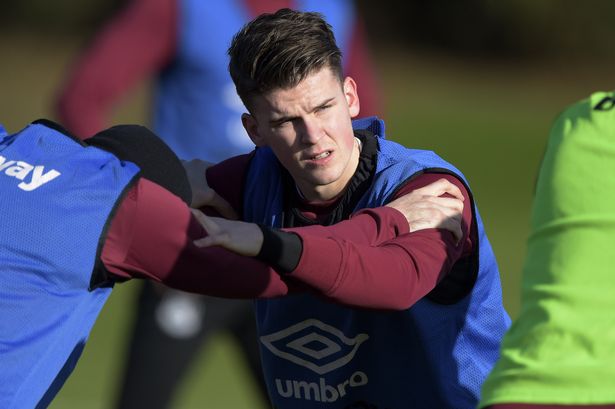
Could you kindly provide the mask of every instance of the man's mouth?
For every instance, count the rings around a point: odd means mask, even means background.
[[[319,160],[328,157],[331,153],[331,151],[325,151],[317,155],[311,157],[310,159],[313,160]]]

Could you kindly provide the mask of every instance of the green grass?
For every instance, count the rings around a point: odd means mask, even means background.
[[[135,300],[137,282],[123,284],[116,287],[97,322],[81,359],[75,371],[50,407],[57,409],[69,408],[90,409],[98,409],[111,408],[116,396],[116,387],[121,377],[121,361],[125,348],[126,338],[133,315],[125,313]],[[260,400],[259,393],[238,353],[237,346],[232,338],[225,334],[217,334],[205,345],[200,354],[196,356],[191,369],[178,390],[173,404],[174,408],[190,409],[211,408],[243,408],[257,409],[266,407]]]
[[[501,268],[505,304],[514,317],[519,309],[519,283],[525,247],[534,180],[551,121],[564,106],[596,90],[611,88],[609,71],[588,65],[575,65],[573,61],[530,64],[471,62],[437,56],[409,55],[394,50],[380,52],[377,60],[387,107],[385,115],[389,138],[413,147],[434,150],[461,169],[468,177]],[[8,63],[0,65],[0,121],[11,131],[15,131],[36,117],[52,117],[50,106],[53,95],[63,78],[70,57],[79,47],[77,39],[35,38],[26,35],[3,33],[0,37],[0,51]],[[101,314],[78,366],[52,405],[51,409],[111,409],[115,396],[128,329],[132,315],[128,312],[135,295],[135,283],[118,285]],[[213,339],[195,359],[194,366],[179,390],[173,407],[177,409],[208,408],[257,409],[265,407],[258,399],[254,386],[231,338],[221,334]],[[140,87],[116,112],[114,122],[146,122],[147,87]]]

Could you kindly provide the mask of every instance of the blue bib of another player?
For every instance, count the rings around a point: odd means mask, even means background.
[[[0,206],[2,213],[0,224],[0,407],[8,409],[47,407],[74,367],[92,326],[111,290],[111,282],[94,289],[93,274],[100,268],[99,253],[104,242],[106,228],[113,210],[122,194],[140,170],[134,165],[122,162],[111,154],[94,147],[86,147],[68,136],[41,123],[34,123],[16,134],[6,135],[0,142]]]

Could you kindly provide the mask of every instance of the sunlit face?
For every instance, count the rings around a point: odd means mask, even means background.
[[[276,89],[251,100],[251,114],[244,114],[242,120],[248,133],[257,146],[269,146],[283,166],[287,169],[304,196],[310,200],[329,200],[342,192],[358,166],[359,150],[354,137],[351,119],[359,114],[359,102],[356,85],[353,79],[347,76],[341,85],[339,78],[327,67],[307,77],[295,87],[284,89]]]

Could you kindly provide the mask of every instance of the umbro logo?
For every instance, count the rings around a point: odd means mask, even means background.
[[[367,334],[361,333],[352,338],[348,337],[338,329],[315,319],[308,319],[280,331],[259,337],[265,347],[275,355],[279,357],[309,369],[320,375],[327,373],[343,366],[352,360],[361,344],[370,338]]]

